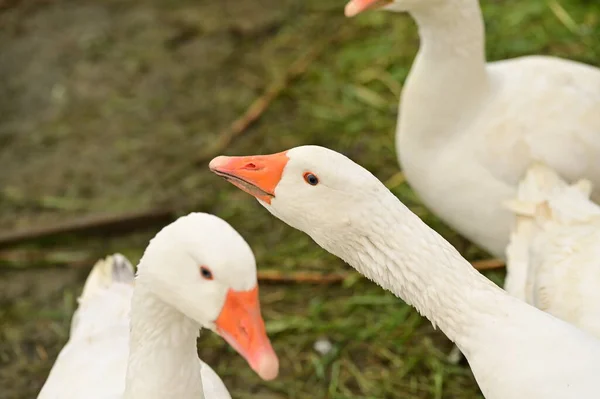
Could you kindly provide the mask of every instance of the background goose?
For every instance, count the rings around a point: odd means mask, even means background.
[[[489,399],[527,399],[534,398],[561,399],[599,396],[600,392],[595,376],[600,372],[600,342],[592,336],[511,296],[476,271],[453,247],[409,210],[371,173],[339,153],[318,146],[303,146],[272,155],[239,157],[217,157],[210,162],[211,170],[257,198],[268,211],[288,224],[308,234],[320,246],[344,260],[366,276],[412,305],[457,344],[468,360],[483,394]]]
[[[421,46],[402,90],[396,136],[397,150],[402,169],[409,183],[431,210],[461,234],[498,257],[503,259],[510,232],[510,213],[501,203],[515,197],[517,184],[533,161],[543,162],[569,181],[588,178],[596,188],[592,194],[593,201],[600,201],[600,105],[600,69],[572,61],[547,56],[531,56],[486,63],[484,26],[478,0],[351,0],[346,7],[346,14],[352,16],[369,8],[380,7],[392,11],[408,11],[418,24]]]
[[[174,397],[189,398],[224,399],[231,398],[223,383],[213,370],[198,359],[196,344],[199,328],[215,330],[244,357],[255,371],[264,379],[274,379],[278,372],[278,360],[266,335],[259,304],[255,259],[250,247],[230,225],[211,214],[192,213],[163,228],[150,242],[138,266],[138,274],[134,285],[133,268],[122,255],[117,254],[97,262],[87,280],[72,322],[70,339],[60,353],[37,399],[104,399],[111,398],[146,399]]]
[[[524,179],[519,185],[517,198],[508,203],[509,208],[515,213],[516,219],[507,250],[507,276],[505,288],[508,292],[549,313],[600,337],[600,252],[600,207],[589,200],[591,185],[584,180],[570,186],[550,169],[538,163],[529,169]]]

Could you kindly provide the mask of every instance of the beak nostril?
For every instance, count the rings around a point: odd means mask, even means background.
[[[246,326],[243,323],[239,325],[240,331],[244,336],[249,337],[249,332]]]
[[[247,163],[244,167],[244,169],[257,169],[256,165],[255,164],[250,162],[251,163]]]

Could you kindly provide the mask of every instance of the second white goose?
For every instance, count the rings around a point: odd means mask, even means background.
[[[412,305],[457,344],[466,357],[485,397],[489,399],[565,399],[600,397],[600,387],[596,380],[600,367],[600,341],[586,333],[509,295],[475,270],[453,247],[409,210],[371,173],[339,153],[318,146],[303,146],[273,155],[238,157],[217,157],[210,162],[211,170],[258,199],[259,203],[279,219],[311,236],[318,245],[341,258],[367,277]]]
[[[501,203],[515,197],[517,185],[533,161],[543,162],[569,181],[587,177],[596,187],[591,198],[600,202],[600,113],[600,68],[555,57],[531,56],[486,63],[484,23],[478,0],[351,0],[346,7],[346,15],[354,15],[366,9],[380,6],[387,10],[410,13],[419,27],[420,48],[402,90],[396,133],[397,153],[404,173],[411,186],[434,213],[456,230],[497,257],[504,257],[510,231],[510,213]]]
[[[198,358],[196,343],[200,328],[214,330],[238,351],[261,377],[268,380],[275,378],[278,372],[278,360],[266,335],[259,304],[255,258],[247,243],[230,225],[216,216],[192,212],[164,228],[151,240],[138,266],[138,274],[133,285],[133,269],[127,260],[118,254],[97,263],[87,280],[73,321],[69,340],[60,353],[37,399],[162,399],[166,398],[195,399],[231,399],[229,393],[216,373]]]

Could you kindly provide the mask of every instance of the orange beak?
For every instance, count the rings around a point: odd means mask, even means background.
[[[227,180],[240,189],[269,204],[275,196],[275,190],[280,180],[286,165],[289,159],[284,151],[276,154],[252,156],[242,156],[234,157],[220,156],[215,158],[210,162],[209,167],[211,171]]]
[[[345,7],[345,16],[352,17],[368,9],[370,9],[382,7],[392,2],[392,0],[350,0]]]
[[[271,380],[277,377],[279,365],[277,357],[266,334],[264,322],[261,316],[258,295],[258,285],[250,291],[239,291],[229,290],[221,312],[216,321],[217,332],[239,353],[244,357],[254,371],[264,380]]]

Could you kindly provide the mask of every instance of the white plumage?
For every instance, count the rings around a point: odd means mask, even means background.
[[[130,313],[134,281],[134,270],[129,261],[121,254],[114,254],[96,263],[86,281],[82,294],[79,299],[79,306],[73,316],[69,340],[61,351],[38,398],[43,399],[84,398],[89,399],[121,399],[124,393],[129,352]],[[202,381],[205,397],[209,399],[227,399],[231,398],[223,382],[207,363],[200,361],[202,369]]]
[[[506,204],[517,215],[507,251],[507,277],[506,288],[508,292],[549,313],[600,337],[600,207],[588,198],[592,189],[590,182],[584,179],[570,186],[552,170],[540,163],[531,167],[519,185],[517,198]]]

